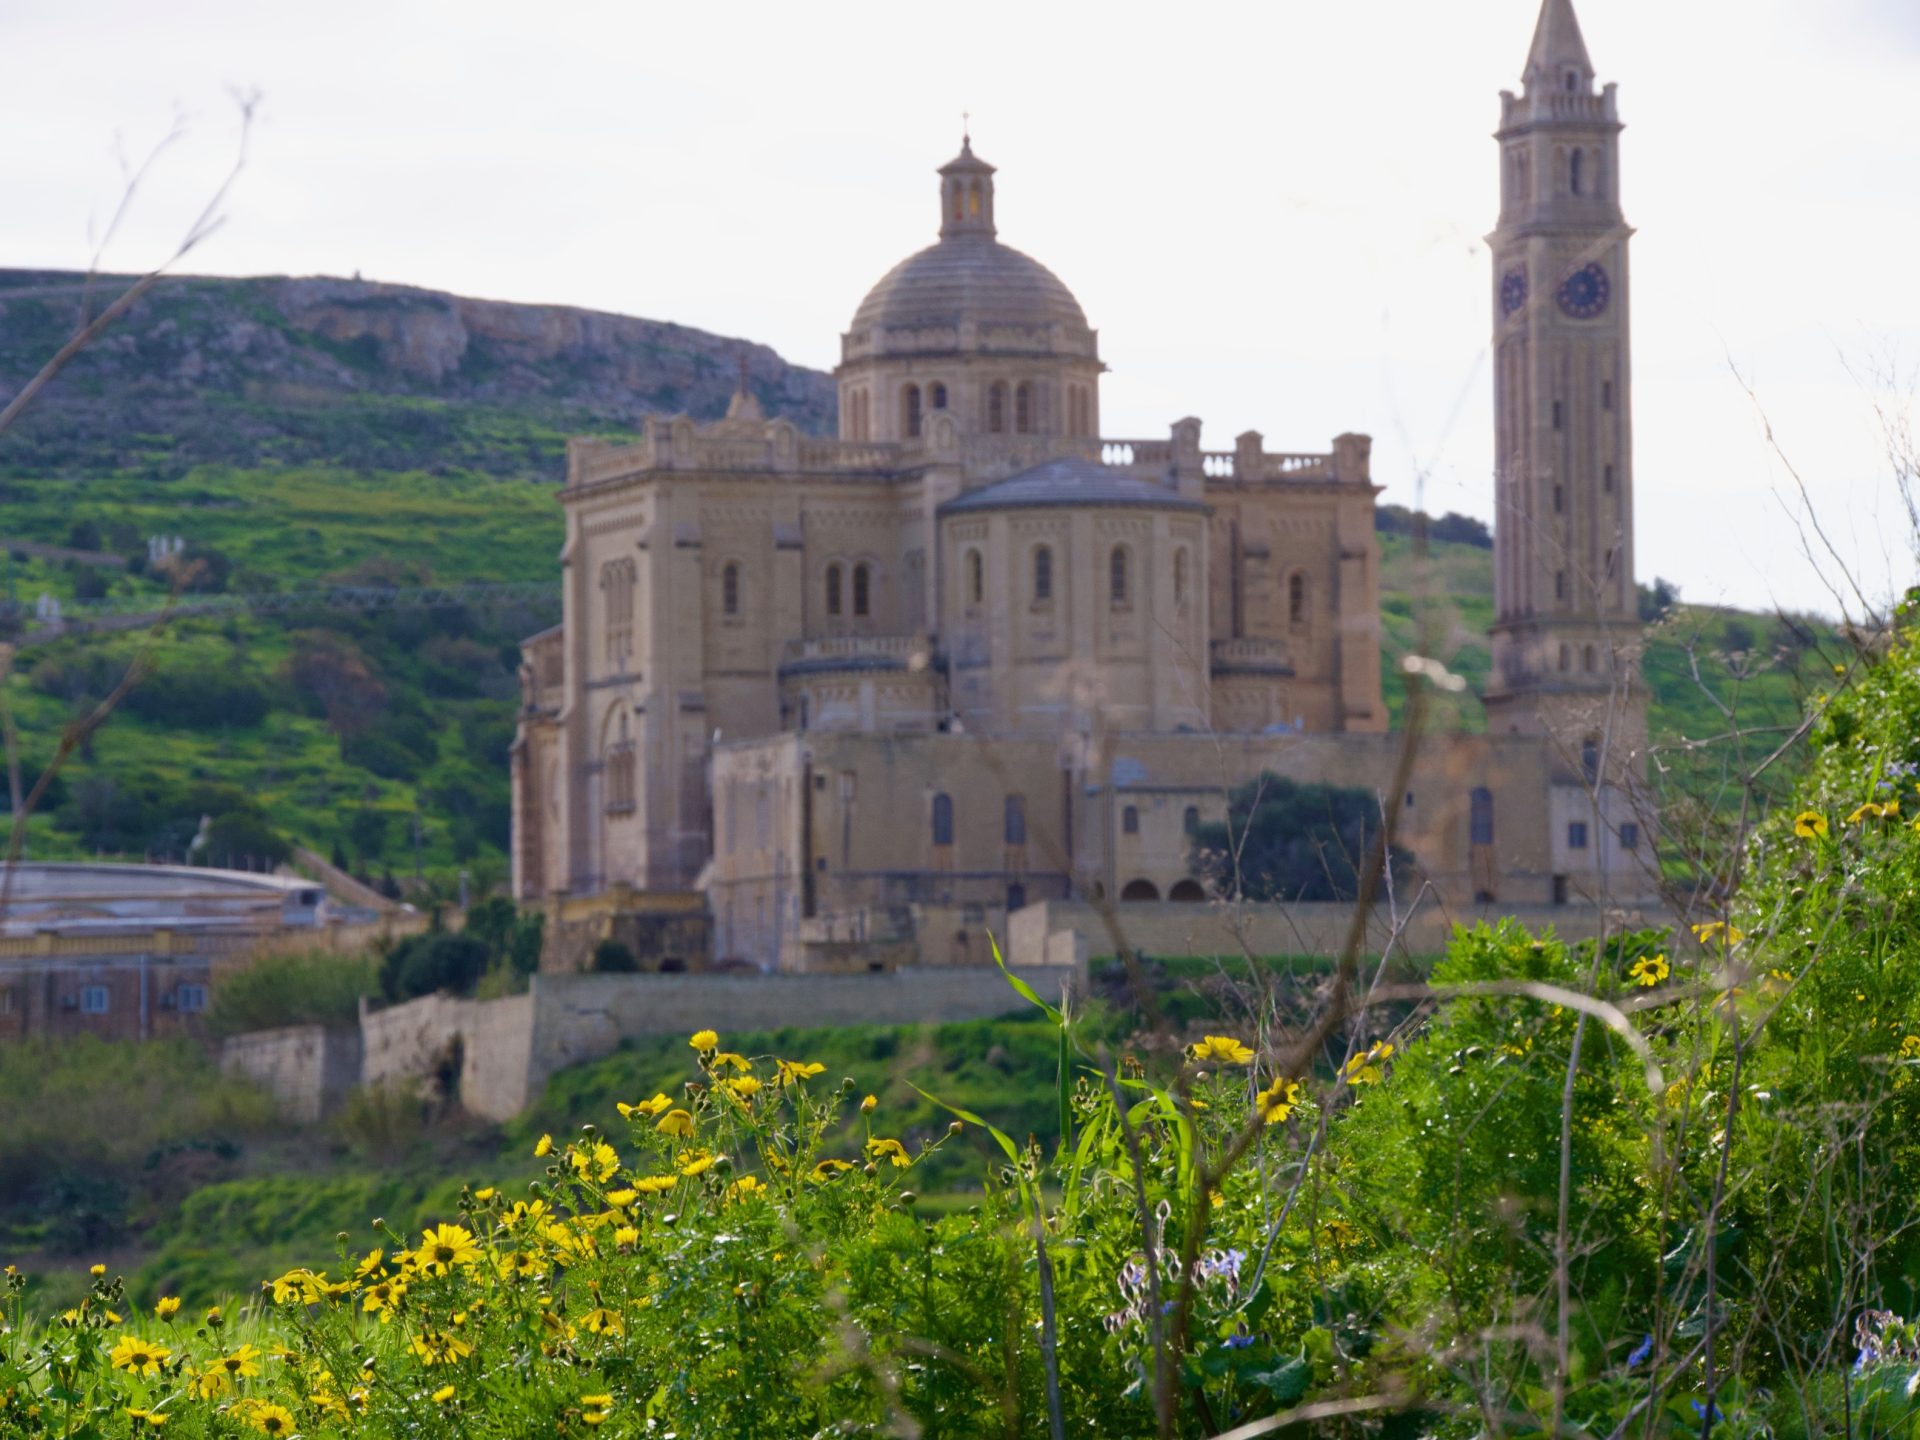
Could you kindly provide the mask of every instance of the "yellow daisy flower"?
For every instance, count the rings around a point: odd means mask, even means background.
[[[1249,1065],[1255,1056],[1253,1050],[1242,1042],[1232,1037],[1216,1035],[1207,1035],[1201,1041],[1189,1046],[1187,1052],[1189,1059],[1196,1062],[1236,1065]]]
[[[426,1231],[417,1253],[423,1272],[444,1275],[455,1265],[467,1266],[477,1263],[482,1255],[473,1233],[458,1225],[442,1224]]]
[[[1364,1052],[1352,1056],[1344,1067],[1343,1078],[1351,1085],[1378,1083],[1383,1079],[1382,1063],[1394,1053],[1395,1047],[1389,1042],[1375,1042]]]
[[[1266,1124],[1279,1124],[1289,1118],[1301,1095],[1301,1087],[1298,1082],[1284,1077],[1276,1077],[1270,1086],[1260,1091],[1256,1099],[1257,1108]]]
[[[869,1138],[865,1144],[865,1151],[869,1159],[876,1161],[882,1157],[887,1157],[896,1168],[908,1168],[913,1160],[899,1140],[888,1138]]]
[[[143,1341],[129,1334],[122,1337],[109,1354],[111,1368],[127,1370],[135,1374],[157,1375],[163,1363],[171,1357],[168,1347]]]
[[[1671,975],[1671,967],[1665,955],[1660,954],[1649,957],[1644,956],[1634,962],[1627,974],[1638,986],[1650,988],[1664,982]]]

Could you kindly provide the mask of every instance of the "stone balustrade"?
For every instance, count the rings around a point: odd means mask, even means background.
[[[1292,673],[1293,665],[1290,646],[1284,641],[1244,637],[1211,641],[1210,658],[1214,671],[1256,671],[1266,673]]]
[[[931,652],[931,643],[924,633],[900,635],[846,635],[794,640],[785,643],[783,659],[787,663],[874,659],[888,659],[911,664],[916,655],[924,660]]]

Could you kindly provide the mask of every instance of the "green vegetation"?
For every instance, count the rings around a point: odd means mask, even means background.
[[[184,856],[205,815],[216,823],[201,857],[246,864],[283,858],[289,844],[305,844],[377,884],[394,872],[472,870],[477,881],[504,874],[508,805],[506,755],[514,721],[519,638],[552,622],[553,611],[521,605],[490,609],[305,610],[175,620],[157,637],[142,630],[71,638],[25,649],[7,686],[31,767],[49,755],[60,726],[107,694],[137,659],[151,670],[86,749],[71,760],[34,821],[29,852],[44,859],[106,854]],[[231,564],[231,585],[292,589],[335,579],[378,588],[438,581],[550,579],[561,527],[550,487],[484,477],[383,476],[376,481],[337,471],[269,472],[199,471],[184,493],[122,475],[86,481],[78,522],[142,533],[192,533]],[[66,538],[74,519],[73,481],[11,482],[14,532]],[[115,573],[113,593],[164,604],[165,584],[154,576]]]
[[[333,1028],[349,1028],[357,1024],[360,996],[377,994],[379,969],[371,958],[312,951],[262,956],[246,966],[222,975],[208,1019],[209,1032],[217,1037],[285,1026],[315,1024]]]
[[[1920,922],[1920,652],[1899,640],[1819,705],[1793,802],[1761,821],[1731,903],[1691,927],[1568,946],[1510,923],[1460,932],[1421,990],[1346,1008],[1324,965],[1168,965],[1167,978],[1215,977],[1204,1031],[1149,1028],[1122,1002],[955,1026],[658,1038],[555,1078],[537,1108],[500,1132],[439,1131],[375,1095],[334,1127],[335,1165],[206,1185],[167,1212],[135,1283],[91,1279],[71,1321],[44,1331],[22,1313],[0,1342],[0,1418],[17,1433],[70,1433],[82,1411],[124,1436],[136,1410],[162,1408],[174,1433],[213,1436],[270,1418],[310,1434],[815,1434],[832,1422],[881,1429],[893,1415],[948,1435],[1067,1434],[1206,1436],[1308,1403],[1392,1418],[1399,1434],[1469,1440],[1497,1413],[1505,1433],[1791,1440],[1913,1433],[1920,1263],[1910,1200],[1920,1159],[1920,972],[1909,961]],[[165,1294],[194,1301],[292,1263],[233,1323],[289,1358],[234,1387],[198,1383],[233,1348],[222,1331],[152,1314]],[[127,1355],[166,1346],[151,1372]]]
[[[137,1227],[137,1214],[148,1203],[163,1203],[237,1155],[245,1142],[274,1125],[268,1099],[248,1085],[223,1079],[201,1048],[183,1040],[126,1045],[83,1038],[55,1044],[38,1041],[1,1044],[0,1048],[0,1250],[65,1253],[120,1246]]]
[[[1379,805],[1372,792],[1362,789],[1303,783],[1265,772],[1230,791],[1227,820],[1200,824],[1190,839],[1217,894],[1241,894],[1254,901],[1320,902],[1353,900],[1359,892],[1359,876],[1379,827]],[[1411,857],[1395,846],[1391,863],[1397,868],[1411,865]]]

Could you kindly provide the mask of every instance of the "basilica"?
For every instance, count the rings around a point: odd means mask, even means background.
[[[1168,906],[1208,901],[1189,837],[1225,812],[1230,788],[1264,771],[1384,792],[1400,747],[1383,702],[1376,495],[1368,437],[1325,424],[1321,448],[1275,449],[1256,431],[1210,449],[1196,417],[1132,439],[1102,431],[1100,338],[1065,282],[1002,238],[994,170],[966,141],[937,174],[937,240],[885,273],[858,304],[840,341],[838,433],[821,439],[765,414],[744,383],[724,419],[652,418],[632,445],[576,439],[568,450],[563,623],[524,643],[523,708],[513,754],[513,889],[524,902],[616,893],[702,917],[641,962],[673,968],[729,963],[788,970],[981,960],[980,937],[1040,900]],[[1599,89],[1570,0],[1544,0],[1519,94],[1503,94],[1490,310],[1496,383],[1496,615],[1487,732],[1429,737],[1402,807],[1402,841],[1432,895],[1454,907],[1587,903],[1648,886],[1648,856],[1625,779],[1645,763],[1632,555],[1626,255],[1614,87]]]

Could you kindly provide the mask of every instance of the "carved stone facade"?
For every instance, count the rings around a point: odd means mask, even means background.
[[[1098,339],[1071,293],[1049,270],[996,239],[993,169],[965,147],[940,173],[941,237],[878,282],[843,335],[838,436],[819,440],[766,416],[744,389],[721,422],[652,419],[635,445],[576,440],[569,449],[564,623],[526,642],[525,705],[514,754],[515,892],[524,900],[610,890],[706,892],[719,959],[792,969],[913,950],[923,963],[982,961],[984,929],[1031,899],[1087,896],[1196,898],[1185,832],[1223,810],[1225,790],[1265,768],[1380,788],[1393,770],[1380,671],[1379,557],[1368,437],[1341,433],[1323,453],[1273,452],[1251,431],[1225,450],[1205,450],[1198,419],[1179,419],[1161,440],[1100,435]],[[1461,898],[1547,899],[1567,888],[1549,837],[1549,749],[1534,730],[1510,739],[1446,738],[1425,759],[1412,827],[1422,874]],[[1502,550],[1502,596],[1514,582]]]

